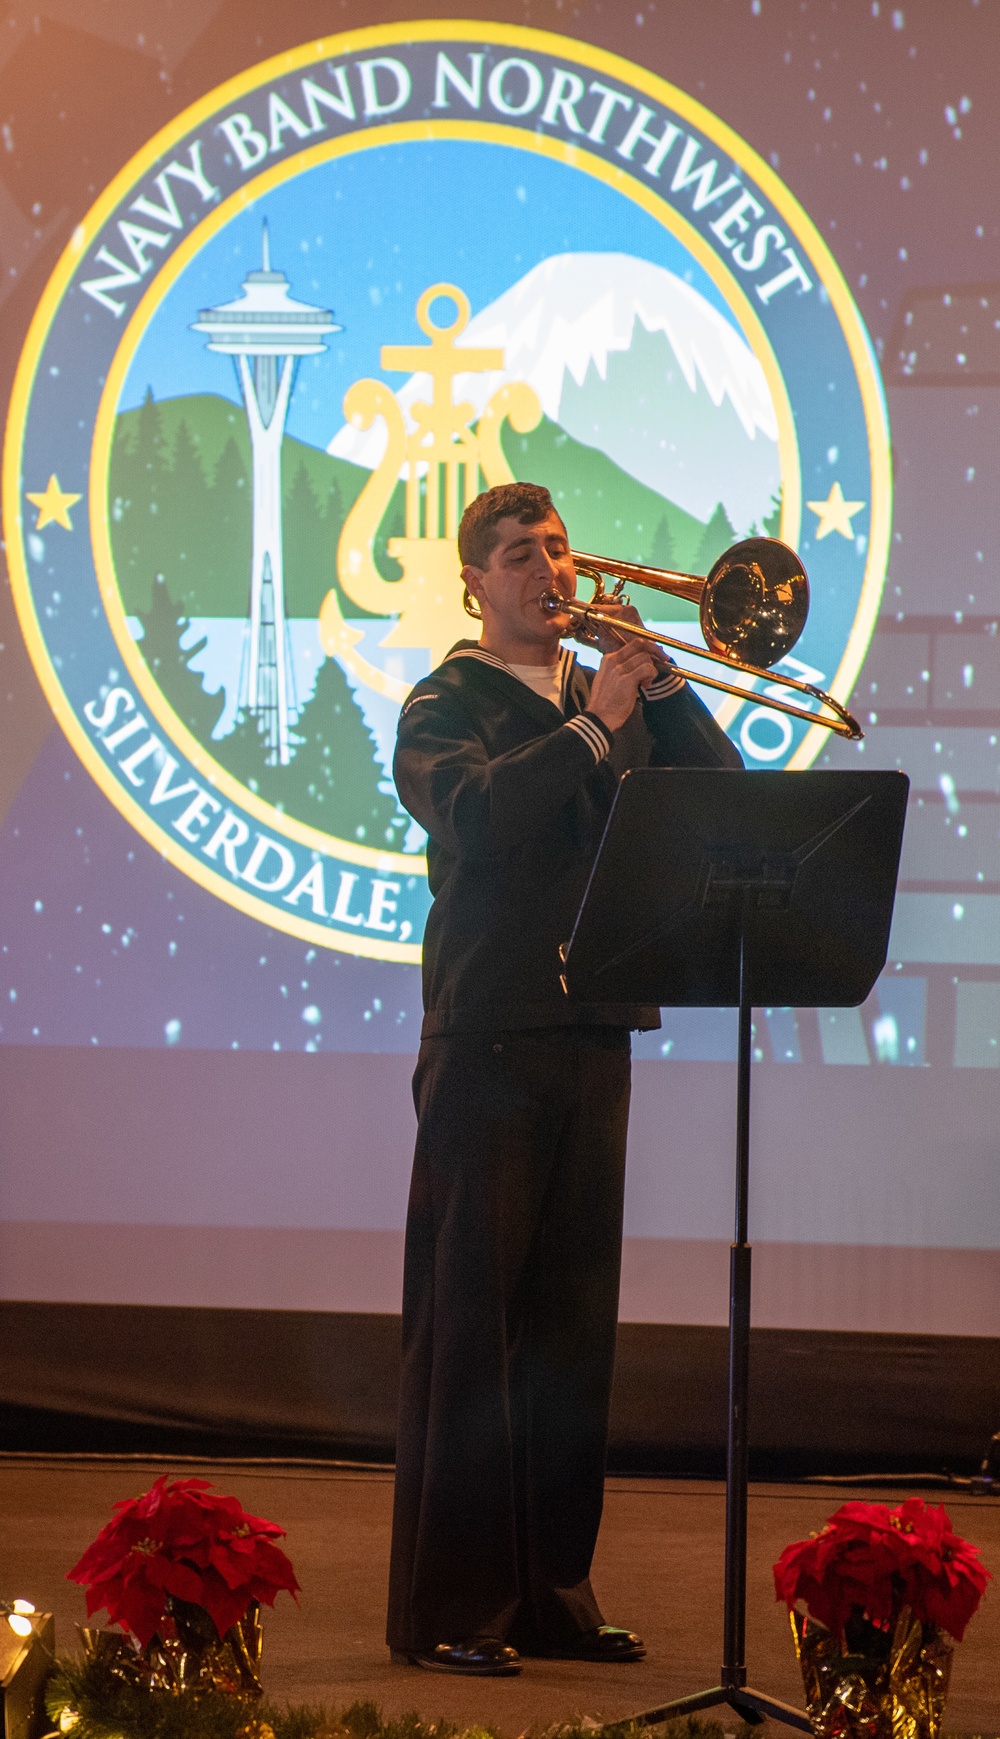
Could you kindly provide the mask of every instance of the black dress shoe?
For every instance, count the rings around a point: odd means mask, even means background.
[[[605,1625],[580,1633],[574,1639],[532,1651],[541,1658],[614,1663],[637,1661],[645,1656],[645,1645],[638,1635],[622,1628]]]
[[[442,1643],[430,1650],[417,1650],[401,1655],[393,1651],[393,1661],[406,1661],[425,1669],[442,1672],[478,1676],[509,1676],[520,1672],[520,1661],[517,1651],[495,1638],[485,1637],[452,1644]]]

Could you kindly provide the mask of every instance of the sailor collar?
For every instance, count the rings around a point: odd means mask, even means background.
[[[516,687],[516,697],[531,710],[539,705],[547,709],[546,716],[550,716],[553,709],[565,719],[567,697],[571,691],[574,677],[579,669],[575,655],[567,648],[561,648],[558,663],[562,706],[557,706],[522,680],[504,660],[473,642],[460,642],[447,654],[446,663],[461,659],[470,659],[500,673]]]

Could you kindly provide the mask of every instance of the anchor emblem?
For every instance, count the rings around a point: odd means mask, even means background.
[[[500,441],[504,419],[520,434],[535,428],[543,415],[540,400],[527,382],[505,383],[490,397],[473,430],[474,407],[469,401],[453,402],[456,375],[504,368],[504,350],[498,347],[460,347],[455,343],[469,322],[470,306],[466,293],[451,283],[437,283],[424,290],[416,305],[416,320],[430,341],[428,345],[384,345],[380,363],[388,371],[428,372],[432,397],[412,403],[413,430],[409,430],[398,400],[385,383],[371,378],[356,381],[344,396],[344,418],[364,432],[381,416],[388,435],[383,456],[348,514],[338,544],[337,568],[341,590],[363,610],[394,619],[381,643],[384,648],[428,648],[433,668],[467,629],[455,538],[463,509],[484,487],[514,481]],[[324,650],[377,690],[401,701],[410,686],[362,659],[356,648],[362,634],[343,619],[336,591],[331,589],[320,608],[320,632]],[[403,565],[402,579],[387,582],[375,566],[373,543],[399,476],[405,476],[405,535],[388,539],[388,553]],[[435,325],[430,311],[437,300],[451,300],[456,312],[451,324]]]

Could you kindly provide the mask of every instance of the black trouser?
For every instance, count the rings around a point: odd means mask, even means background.
[[[614,1028],[564,1028],[432,1038],[422,1044],[414,1081],[418,1128],[407,1224],[403,1304],[403,1343],[388,1625],[389,1647],[405,1651],[492,1634],[527,1648],[560,1642],[603,1622],[588,1577],[602,1509],[608,1412],[616,1333],[630,1065],[629,1034]]]

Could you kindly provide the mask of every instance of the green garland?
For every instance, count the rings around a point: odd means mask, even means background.
[[[394,1720],[384,1720],[374,1702],[356,1702],[339,1714],[321,1706],[300,1705],[282,1708],[215,1692],[181,1696],[124,1684],[103,1664],[61,1659],[48,1683],[45,1707],[57,1733],[76,1739],[501,1739],[495,1728],[479,1725],[463,1727],[441,1720],[432,1723],[412,1712]],[[650,1729],[635,1722],[618,1722],[596,1729],[577,1720],[552,1726],[536,1734],[534,1739],[649,1739]],[[725,1739],[721,1723],[692,1716],[667,1723],[656,1730],[660,1739]],[[749,1739],[760,1730],[739,1724],[735,1739]]]

